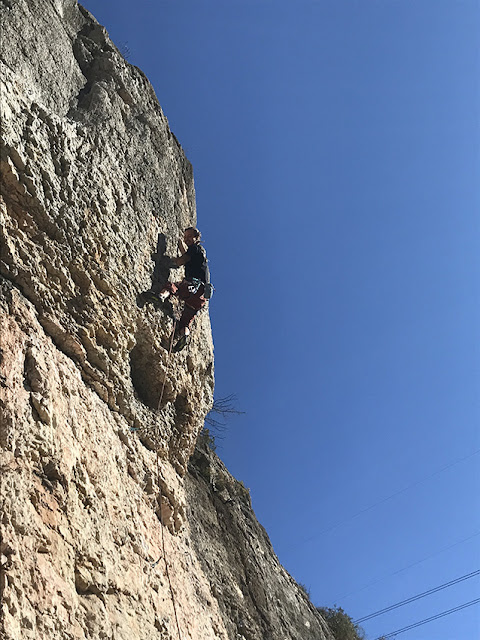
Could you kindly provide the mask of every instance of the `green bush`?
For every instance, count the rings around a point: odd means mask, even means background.
[[[327,607],[317,607],[317,609],[327,623],[335,639],[336,640],[365,640],[365,634],[362,628],[355,624],[351,618],[345,612],[341,607],[334,606],[333,608]]]
[[[309,600],[311,599],[311,595],[310,591],[308,587],[302,583],[297,582],[297,584],[301,591],[306,595]]]

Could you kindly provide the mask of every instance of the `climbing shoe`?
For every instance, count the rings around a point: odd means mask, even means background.
[[[182,350],[188,343],[188,336],[183,334],[174,346],[173,348],[173,352],[178,352]]]
[[[174,317],[174,310],[171,301],[168,299],[170,294],[166,293],[161,294],[151,291],[147,291],[140,294],[140,297],[144,303],[152,303],[155,309],[163,311],[166,315],[172,318]]]
[[[140,294],[142,299],[146,302],[150,302],[156,305],[160,304],[163,302],[162,301],[158,294],[152,291],[145,291]]]
[[[174,311],[172,303],[168,298],[167,300],[163,301],[162,301],[158,304],[158,308],[162,310],[164,314],[171,318],[174,319],[175,315],[174,316]]]

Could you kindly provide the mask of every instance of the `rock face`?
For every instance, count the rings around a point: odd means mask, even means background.
[[[138,294],[166,279],[181,229],[196,223],[193,172],[158,103],[152,87],[141,71],[127,63],[92,16],[73,0],[0,0],[1,37],[0,44],[2,123],[0,226],[0,353],[1,637],[10,640],[136,639],[321,640],[331,638],[325,623],[275,557],[265,532],[255,520],[247,491],[231,477],[213,452],[196,441],[213,398],[213,347],[207,309],[198,315],[192,341],[184,351],[169,358],[164,346],[174,326],[169,315],[142,304]],[[170,278],[179,279],[182,273],[171,271]]]

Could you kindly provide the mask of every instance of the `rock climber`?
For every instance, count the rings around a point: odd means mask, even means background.
[[[212,288],[210,284],[208,261],[204,247],[200,244],[201,232],[192,226],[184,230],[183,239],[179,240],[178,244],[181,256],[172,259],[172,268],[185,267],[185,278],[180,282],[173,283],[167,282],[158,293],[148,292],[146,297],[152,301],[158,300],[163,304],[171,294],[184,301],[184,307],[181,317],[176,326],[175,337],[179,338],[172,351],[178,352],[186,346],[190,332],[190,327],[195,316],[205,305],[207,301],[211,296]]]

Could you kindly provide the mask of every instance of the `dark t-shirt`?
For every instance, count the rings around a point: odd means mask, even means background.
[[[200,280],[205,284],[208,280],[208,264],[205,249],[200,244],[196,243],[188,247],[187,254],[190,259],[185,264],[185,273],[186,279],[190,280],[196,278]]]

